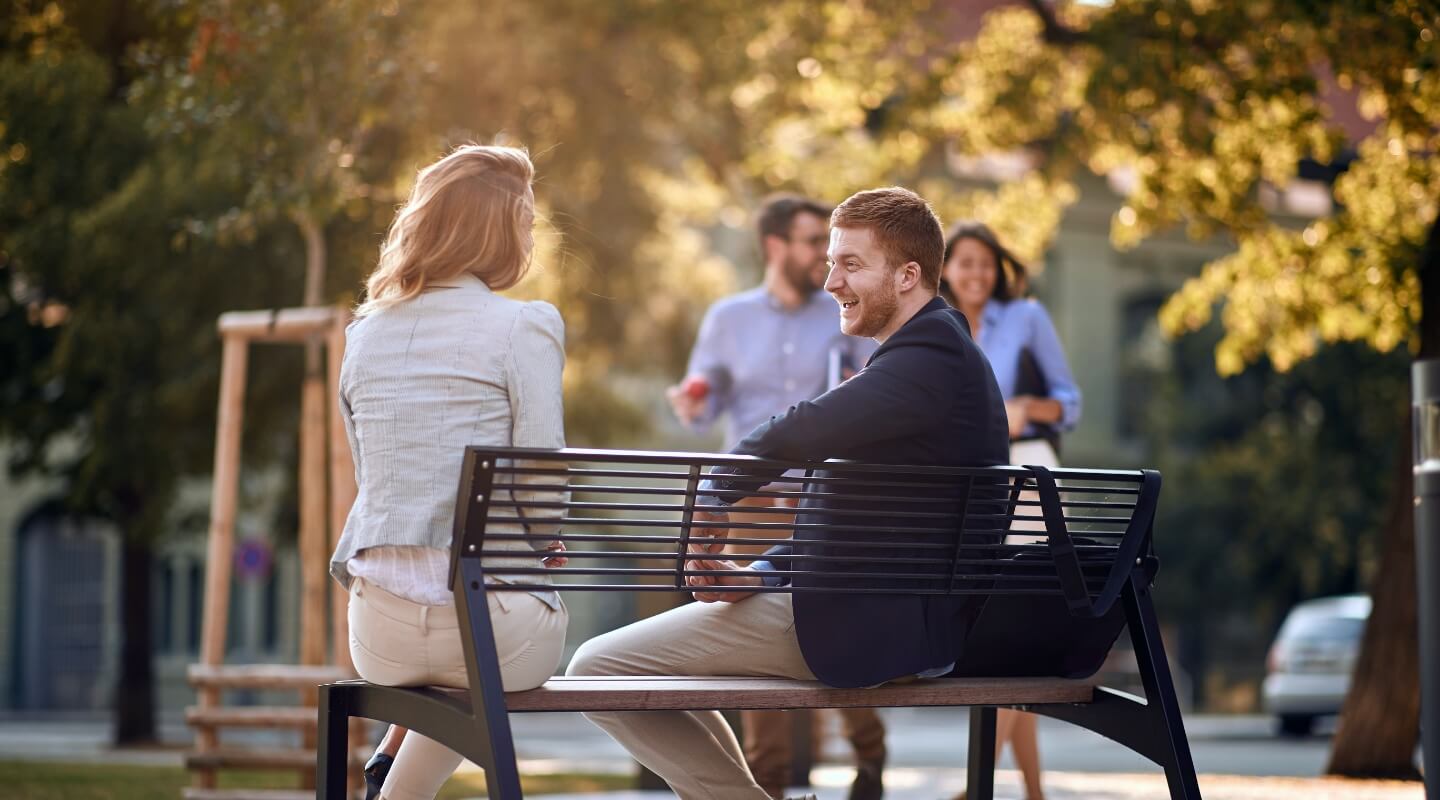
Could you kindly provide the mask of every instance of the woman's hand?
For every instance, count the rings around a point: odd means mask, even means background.
[[[568,563],[568,557],[561,555],[553,555],[544,557],[542,564],[548,568],[557,568],[566,566]],[[564,552],[566,548],[564,543],[560,541],[556,541],[544,548],[544,552],[556,553],[560,553]]]
[[[1012,398],[1005,403],[1010,439],[1014,440],[1020,437],[1030,421],[1030,407],[1035,398],[1027,395],[1020,395]]]
[[[1008,400],[1005,404],[1011,440],[1020,438],[1028,424],[1057,425],[1063,420],[1064,410],[1061,402],[1052,398],[1027,395],[1019,395]]]

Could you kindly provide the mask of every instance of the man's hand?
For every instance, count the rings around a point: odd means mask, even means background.
[[[706,527],[692,528],[691,533],[692,540],[688,548],[690,553],[707,554],[718,554],[723,552],[729,532],[728,527]],[[693,516],[692,522],[701,522],[729,524],[729,513],[722,511],[718,512],[696,511]],[[693,542],[694,537],[707,537],[715,540],[710,542]]]
[[[687,576],[687,584],[695,589],[692,593],[697,601],[707,603],[721,602],[736,603],[744,600],[756,593],[747,591],[725,591],[706,587],[737,586],[762,586],[761,576],[751,570],[740,567],[730,560],[695,559],[687,561],[690,569],[713,571],[724,570],[732,573],[727,575],[697,575]]]
[[[704,413],[710,389],[708,380],[697,374],[689,376],[679,384],[669,387],[666,391],[666,396],[676,417],[684,424],[689,425]]]
[[[561,555],[545,556],[542,562],[545,567],[550,568],[555,568],[564,567],[568,562],[568,557]],[[566,548],[563,542],[557,541],[544,548],[544,552],[555,553],[563,553]]]
[[[1024,395],[1015,397],[1005,402],[1009,433],[1009,437],[1013,440],[1020,437],[1029,422],[1029,410],[1030,404],[1034,398]]]

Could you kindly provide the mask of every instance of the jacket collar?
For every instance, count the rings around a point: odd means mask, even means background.
[[[901,327],[897,332],[910,324],[922,316],[935,311],[950,308],[949,304],[941,297],[937,295],[923,306],[908,320]]]
[[[950,309],[949,305],[943,298],[936,296],[924,305],[885,341],[879,348],[884,348],[899,335],[902,331],[916,320],[925,315],[939,310]],[[874,357],[874,354],[872,354],[871,361]]]
[[[920,311],[916,312],[893,332],[887,340],[881,343],[865,362],[868,367],[882,353],[890,348],[890,342],[896,341],[896,337],[913,322],[927,314],[932,314],[937,311],[942,311],[951,305],[938,295],[920,307]]]
[[[453,278],[430,284],[426,289],[477,289],[487,293],[491,292],[490,288],[479,278],[472,274],[467,272]]]

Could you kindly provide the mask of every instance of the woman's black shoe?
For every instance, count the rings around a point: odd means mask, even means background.
[[[363,772],[366,783],[366,800],[374,800],[379,797],[382,788],[387,775],[394,760],[392,756],[378,752],[366,763]]]

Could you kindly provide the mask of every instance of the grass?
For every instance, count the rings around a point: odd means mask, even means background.
[[[0,761],[0,786],[5,800],[178,800],[181,788],[191,784],[190,775],[183,768],[31,761]],[[604,792],[634,787],[634,776],[610,774],[552,774],[522,777],[522,783],[526,794]],[[221,772],[220,788],[298,788],[299,783],[294,771],[268,772]],[[478,772],[469,772],[451,778],[440,791],[437,800],[457,800],[485,795],[484,775]]]

